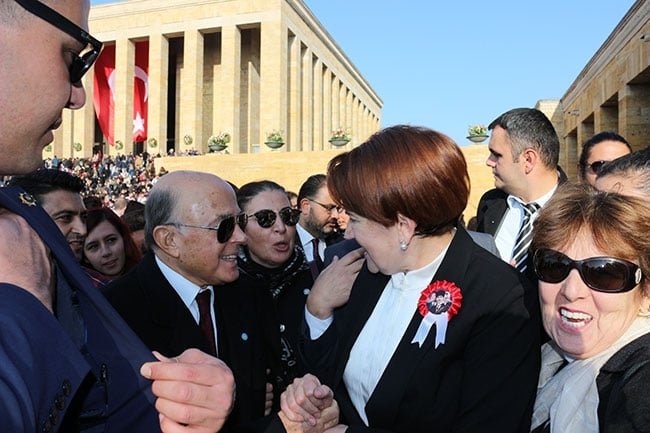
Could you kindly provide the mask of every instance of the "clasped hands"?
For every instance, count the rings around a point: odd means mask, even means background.
[[[348,426],[338,424],[339,414],[338,404],[333,397],[333,392],[328,386],[321,384],[317,377],[308,374],[300,378],[296,378],[281,396],[281,411],[278,415],[288,433],[319,433],[323,432],[330,433],[344,433]]]

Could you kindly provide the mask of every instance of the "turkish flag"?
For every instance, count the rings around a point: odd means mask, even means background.
[[[113,91],[115,83],[115,45],[109,45],[104,47],[94,66],[93,95],[93,102],[98,121],[103,134],[107,138],[109,145],[114,145],[114,98]]]
[[[100,126],[110,145],[114,145],[114,112],[115,90],[115,45],[105,47],[95,63],[94,76],[94,95],[93,102]],[[135,142],[147,140],[148,74],[148,60],[149,42],[136,42],[134,77],[133,124],[132,141]]]
[[[134,90],[133,115],[133,143],[147,140],[147,134],[148,94],[148,80],[149,42],[145,41],[136,43],[135,64]]]

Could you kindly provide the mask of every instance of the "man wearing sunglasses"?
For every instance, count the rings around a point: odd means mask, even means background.
[[[312,265],[314,277],[323,269],[324,253],[326,247],[343,239],[340,233],[336,232],[338,215],[341,208],[333,203],[327,187],[327,177],[323,174],[317,174],[309,177],[300,188],[298,195],[298,204],[301,214],[297,228],[297,240],[302,245],[306,258]]]
[[[108,300],[149,348],[169,357],[174,357],[193,347],[220,357],[233,371],[237,388],[237,400],[226,424],[228,428],[263,416],[266,396],[266,370],[263,331],[259,326],[253,298],[242,302],[229,296],[221,286],[238,279],[239,272],[237,259],[240,247],[247,239],[243,231],[249,218],[240,210],[232,187],[219,177],[207,173],[188,171],[176,171],[163,176],[152,188],[145,207],[145,243],[149,252],[133,271],[109,285],[104,292]],[[205,311],[200,298],[204,292],[208,300]]]
[[[4,431],[17,432],[126,432],[186,431],[215,432],[222,426],[233,401],[233,375],[221,361],[195,350],[186,352],[175,359],[156,362],[152,355],[84,275],[61,232],[32,196],[17,187],[0,189],[0,276],[2,339],[0,346],[0,411]],[[53,131],[61,124],[63,108],[78,109],[84,104],[86,96],[80,80],[99,54],[101,43],[87,33],[89,5],[87,0],[64,0],[40,2],[36,0],[1,0],[0,5],[0,175],[27,174],[42,165],[42,149],[53,140]]]

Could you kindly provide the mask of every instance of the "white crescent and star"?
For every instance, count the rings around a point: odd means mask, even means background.
[[[139,79],[143,82],[145,90],[143,101],[147,103],[148,97],[148,76],[146,72],[140,66],[135,66],[134,73],[134,79]],[[135,117],[133,120],[133,135],[140,131],[144,134],[145,130],[144,126],[145,120],[139,111],[135,113]],[[107,80],[108,84],[111,94],[111,99],[115,102],[115,68],[110,73]]]

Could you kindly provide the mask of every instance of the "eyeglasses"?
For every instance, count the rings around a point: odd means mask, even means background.
[[[243,231],[245,228],[249,217],[243,213],[240,214],[226,217],[220,221],[217,226],[210,226],[186,224],[177,222],[172,222],[160,225],[172,225],[178,227],[183,227],[196,228],[217,231],[217,239],[219,243],[225,243],[230,239],[234,232],[236,223]]]
[[[315,203],[319,205],[329,212],[332,213],[334,210],[338,213],[342,212],[343,208],[342,206],[338,206],[333,204],[324,204],[312,199],[307,198],[309,199],[308,200]]]
[[[541,281],[552,283],[558,283],[566,279],[572,269],[577,269],[584,283],[593,290],[606,293],[620,293],[629,291],[638,285],[642,277],[642,272],[638,265],[621,259],[606,257],[594,257],[581,260],[573,260],[561,253],[550,249],[538,249],[534,255],[534,266],[536,274]]]
[[[269,209],[264,209],[247,216],[250,218],[255,218],[260,227],[265,228],[269,228],[273,226],[279,214],[281,220],[285,225],[294,226],[298,223],[301,211],[290,207],[286,207],[277,212]]]
[[[592,173],[598,175],[603,166],[609,161],[598,160],[590,164],[585,164],[585,167],[589,169]]]
[[[74,84],[79,82],[83,76],[95,62],[100,53],[103,44],[81,28],[62,15],[37,0],[14,0],[26,10],[44,20],[84,44],[84,50],[90,44],[91,48],[80,55],[74,56],[69,68],[70,81]]]

